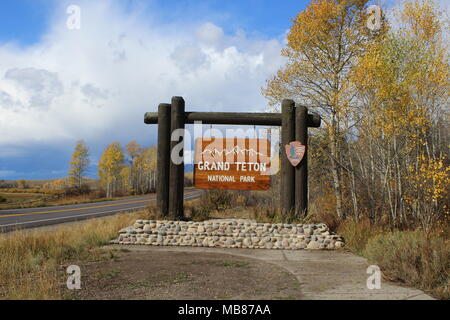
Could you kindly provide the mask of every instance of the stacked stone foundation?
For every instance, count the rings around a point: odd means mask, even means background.
[[[174,246],[183,246],[206,247],[264,249],[286,249],[290,250],[309,249],[336,249],[344,246],[344,241],[339,235],[333,234],[325,224],[283,224],[261,223],[240,219],[218,219],[201,222],[195,222],[156,220],[137,220],[134,225],[120,230],[118,238],[111,242],[115,244],[135,245]]]

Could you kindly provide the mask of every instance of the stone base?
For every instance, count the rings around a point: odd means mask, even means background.
[[[251,220],[237,219],[217,219],[201,222],[139,220],[132,226],[120,230],[118,239],[112,240],[111,243],[118,244],[150,245],[159,246],[185,246],[208,247],[235,248],[266,249],[288,249],[292,250],[305,249],[335,249],[345,246],[342,237],[331,233],[326,225],[322,223],[316,224],[283,224],[257,223]]]

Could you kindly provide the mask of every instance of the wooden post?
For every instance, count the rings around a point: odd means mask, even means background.
[[[291,164],[287,157],[285,150],[285,145],[288,145],[290,142],[295,140],[295,102],[292,100],[286,99],[282,101],[281,120],[282,120],[281,137],[281,174],[280,193],[281,207],[284,214],[293,213],[295,206],[295,169]]]
[[[307,210],[308,198],[308,183],[307,164],[308,162],[307,157],[308,149],[307,145],[308,133],[307,135],[308,125],[307,121],[308,113],[308,109],[304,106],[296,106],[296,117],[295,140],[301,142],[305,147],[305,152],[303,158],[299,164],[295,168],[295,213],[297,217],[302,217],[306,216]]]
[[[181,148],[175,148],[180,142],[184,144],[184,132],[185,124],[184,120],[185,102],[182,97],[172,97],[171,110],[171,147],[170,164],[169,191],[170,195],[169,202],[169,216],[174,219],[179,219],[183,217],[184,213],[184,208],[183,204],[184,196],[184,149],[182,145]],[[183,129],[182,136],[173,136],[176,129]],[[174,161],[178,156],[181,157],[181,163],[175,163]],[[172,141],[173,137],[176,141]]]
[[[158,133],[157,166],[157,174],[156,197],[157,208],[163,216],[167,216],[169,211],[169,179],[170,157],[170,137],[171,115],[171,104],[160,104],[158,107]]]

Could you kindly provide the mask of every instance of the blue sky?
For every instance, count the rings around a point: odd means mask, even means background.
[[[160,102],[169,102],[172,96],[184,96],[188,111],[233,111],[260,112],[268,109],[267,101],[261,94],[261,89],[285,61],[280,55],[291,20],[310,1],[242,0],[238,1],[200,0],[156,0],[152,1],[134,0],[6,0],[0,2],[0,179],[33,179],[60,178],[66,176],[71,153],[77,140],[84,140],[90,148],[92,166],[88,176],[96,177],[96,165],[104,148],[114,140],[124,145],[133,139],[145,147],[156,143],[156,127],[143,124],[143,113],[155,110]],[[80,29],[67,28],[68,5],[77,5],[81,11]],[[400,0],[386,0],[389,6],[397,5]]]
[[[48,23],[48,18],[52,8],[50,6],[48,1],[18,0],[19,1],[4,1],[0,2],[0,41],[5,42],[12,41],[19,42],[24,45],[28,45],[37,41],[40,36],[44,33]]]
[[[232,1],[192,0],[146,1],[121,0],[88,1],[16,0],[0,2],[0,179],[35,179],[58,178],[66,176],[70,155],[77,140],[84,139],[90,148],[92,166],[89,175],[96,177],[96,165],[104,147],[115,140],[124,144],[135,139],[145,147],[154,144],[156,137],[155,128],[142,124],[142,114],[147,111],[154,111],[159,102],[168,101],[172,95],[184,95],[190,107],[202,110],[241,110],[245,108],[261,110],[267,107],[259,91],[265,80],[282,64],[279,55],[285,33],[290,27],[290,20],[305,7],[306,1],[274,1],[264,0]],[[77,4],[81,9],[82,29],[78,32],[71,32],[64,29],[67,5]],[[146,61],[146,51],[160,46],[166,50],[166,57],[161,49]],[[166,61],[166,68],[160,71],[157,80],[153,76],[160,60]],[[180,77],[189,78],[187,85],[177,82]],[[210,93],[205,95],[203,82],[208,84]],[[216,84],[211,82],[215,73],[220,79]],[[242,97],[248,97],[248,101],[241,105],[235,101],[243,101]],[[166,75],[169,69],[181,75]],[[146,65],[146,72],[140,72],[140,65]],[[146,86],[155,90],[146,95]],[[251,85],[238,85],[241,80]],[[144,44],[140,47],[133,47],[137,42]],[[96,51],[113,55],[106,57]],[[229,92],[225,97],[221,92],[225,90]],[[113,60],[103,64],[109,57]],[[77,48],[73,42],[80,42]],[[136,80],[133,86],[127,84]]]
[[[233,32],[239,29],[245,30],[251,34],[261,37],[271,37],[279,35],[289,28],[291,20],[299,10],[305,9],[306,0],[285,0],[281,1],[263,0],[224,1],[220,0],[181,0],[147,1],[119,0],[125,10],[139,6],[143,6],[143,15],[146,11],[157,10],[163,20],[202,20],[216,22],[227,32]],[[59,6],[58,1],[52,0],[14,0],[14,1],[0,1],[0,42],[14,41],[24,45],[29,45],[38,42],[45,33],[49,26],[49,21],[54,14],[65,6]],[[64,1],[68,4],[76,4],[81,1]]]

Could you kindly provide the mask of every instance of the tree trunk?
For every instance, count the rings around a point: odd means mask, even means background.
[[[337,139],[336,134],[335,121],[333,120],[332,124],[329,130],[330,136],[331,161],[331,170],[333,178],[333,185],[336,201],[336,212],[339,218],[344,218],[342,207],[342,192],[340,176],[340,168],[337,159],[339,159],[339,153]]]

